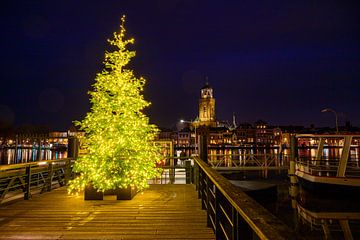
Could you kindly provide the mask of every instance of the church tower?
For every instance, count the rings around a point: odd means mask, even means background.
[[[215,110],[215,99],[213,94],[213,90],[209,85],[207,81],[206,84],[201,90],[201,93],[199,101],[199,125],[214,126],[216,125]]]

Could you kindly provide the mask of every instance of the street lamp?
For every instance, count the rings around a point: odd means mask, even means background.
[[[196,131],[197,127],[198,126],[194,125],[195,139],[195,154],[197,154],[197,133]],[[192,121],[188,121],[181,119],[180,122],[183,123],[188,123],[193,125],[194,122]]]
[[[330,112],[334,113],[335,117],[336,129],[336,134],[338,134],[338,116],[337,112],[330,108],[326,108],[320,111],[323,113],[326,112]]]

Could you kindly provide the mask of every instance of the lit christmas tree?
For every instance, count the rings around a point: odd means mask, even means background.
[[[146,79],[135,77],[133,71],[125,67],[135,55],[135,51],[127,50],[128,45],[134,43],[134,39],[125,39],[125,16],[123,16],[120,32],[114,34],[114,38],[107,41],[116,48],[113,52],[105,52],[104,70],[96,76],[94,90],[89,92],[92,105],[91,110],[81,122],[76,122],[85,133],[83,144],[86,150],[86,154],[78,158],[74,166],[74,171],[80,174],[75,179],[71,181],[68,188],[69,192],[78,192],[90,184],[99,191],[103,191],[120,188],[135,187],[139,190],[148,187],[147,180],[157,176],[159,172],[155,167],[157,162],[161,157],[159,149],[152,142],[158,131],[157,127],[149,123],[149,118],[141,111],[151,104],[143,98],[142,94]]]

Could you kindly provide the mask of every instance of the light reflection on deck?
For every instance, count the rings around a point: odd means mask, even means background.
[[[7,206],[0,206],[0,239],[88,239],[214,239],[214,235],[211,229],[207,227],[205,211],[201,209],[201,204],[197,196],[194,185],[151,185],[149,189],[137,194],[133,200],[127,201],[106,200],[100,201],[84,201],[82,196],[68,196],[65,188],[57,189],[49,193],[34,196],[33,200],[25,201],[20,201]]]

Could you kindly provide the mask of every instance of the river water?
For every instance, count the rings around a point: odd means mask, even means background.
[[[38,149],[34,147],[35,148],[18,148],[16,154],[14,148],[1,148],[0,151],[0,165],[16,164],[23,163],[38,161]],[[48,149],[42,149],[41,152],[41,160],[50,160],[66,158],[67,156],[67,151],[65,150],[60,150],[50,149],[46,148]]]

